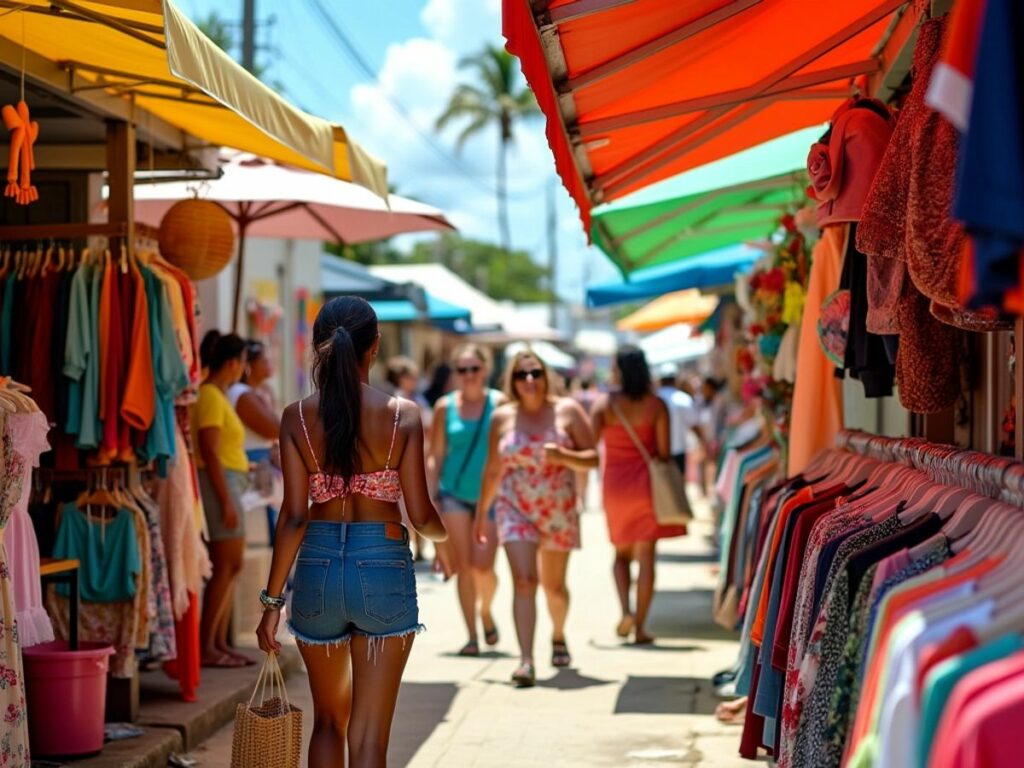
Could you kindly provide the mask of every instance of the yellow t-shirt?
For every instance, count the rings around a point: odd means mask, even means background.
[[[205,384],[200,387],[197,402],[193,410],[193,428],[196,438],[197,465],[202,469],[204,465],[198,446],[198,431],[205,428],[218,428],[221,434],[218,453],[221,464],[225,469],[243,472],[249,472],[249,462],[244,449],[245,432],[243,424],[224,393],[220,388],[212,384]]]

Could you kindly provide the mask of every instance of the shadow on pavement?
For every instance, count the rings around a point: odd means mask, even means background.
[[[472,660],[487,659],[493,660],[498,659],[513,658],[513,654],[504,651],[488,650],[483,650],[476,656],[464,656],[456,651],[443,652],[436,655],[445,658],[452,658]]]
[[[709,589],[696,589],[681,591],[658,590],[655,595],[647,630],[657,638],[680,638],[690,640],[737,640],[737,633],[728,631],[713,622],[712,615],[712,605],[713,591]]]
[[[710,682],[706,679],[683,677],[644,677],[630,676],[620,691],[614,711],[615,714],[691,714],[712,715],[719,701]]]
[[[586,676],[571,668],[566,668],[558,671],[553,677],[542,680],[538,679],[537,687],[550,688],[561,690],[579,690],[611,684],[617,681],[599,679]]]
[[[457,693],[457,685],[448,683],[426,683],[404,682],[401,684],[388,755],[388,764],[399,766],[408,765],[418,750],[429,738],[435,729],[445,720]]]
[[[718,557],[712,553],[708,552],[696,553],[686,553],[658,552],[656,558],[658,562],[684,564],[712,564],[718,562]]]
[[[673,640],[666,640],[662,638],[657,638],[654,644],[636,645],[626,641],[604,642],[592,639],[589,643],[590,648],[601,651],[614,651],[673,652],[694,652],[707,650],[704,646],[685,644],[681,644]]]

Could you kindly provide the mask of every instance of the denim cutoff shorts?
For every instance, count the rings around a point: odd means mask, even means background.
[[[352,523],[310,521],[296,559],[288,627],[299,642],[318,645],[346,644],[354,634],[377,639],[408,636],[424,630],[419,620],[415,575],[407,528],[397,523]]]

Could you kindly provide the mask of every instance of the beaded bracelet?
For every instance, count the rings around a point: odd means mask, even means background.
[[[287,602],[283,596],[274,597],[269,595],[265,588],[260,590],[259,596],[261,604],[268,610],[275,610],[283,608]]]

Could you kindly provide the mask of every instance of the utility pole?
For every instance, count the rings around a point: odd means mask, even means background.
[[[556,288],[558,255],[557,250],[557,220],[555,179],[551,178],[547,190],[547,234],[548,268],[549,289],[551,294],[549,301],[551,327],[557,329],[557,319],[558,297]]]
[[[243,0],[242,39],[242,66],[251,73],[255,73],[256,29],[256,15],[255,0]]]

